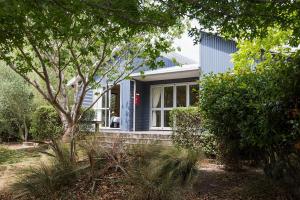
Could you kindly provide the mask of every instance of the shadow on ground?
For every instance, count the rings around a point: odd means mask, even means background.
[[[206,200],[272,200],[286,200],[285,192],[265,177],[262,170],[258,169],[248,169],[244,171],[238,173],[234,172],[228,172],[223,170],[220,165],[211,164],[208,166],[200,167],[199,173],[199,177],[194,187],[194,192],[193,197],[189,197],[189,199]]]

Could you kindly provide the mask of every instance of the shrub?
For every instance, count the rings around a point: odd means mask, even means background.
[[[201,120],[199,110],[197,107],[190,107],[186,108],[177,108],[172,110],[171,113],[171,123],[173,132],[172,135],[172,140],[174,144],[182,148],[195,149],[199,148],[201,142],[200,138],[201,128]]]
[[[300,191],[299,180],[300,174],[299,161],[300,155],[299,151],[300,125],[299,121],[300,117],[299,105],[300,101],[300,58],[299,54],[291,54],[289,57],[278,55],[271,61],[266,63],[257,70],[252,70],[245,72],[230,72],[214,75],[209,75],[203,78],[201,83],[202,89],[200,93],[200,107],[203,123],[206,129],[216,136],[222,154],[226,164],[237,164],[242,155],[248,157],[255,152],[255,157],[251,159],[261,158],[263,162],[266,175],[284,184],[300,198],[296,191]]]
[[[200,135],[200,139],[199,137],[201,150],[205,155],[206,157],[213,158],[217,158],[215,157],[219,156],[219,152],[217,146],[217,141],[215,135],[213,134],[208,131],[203,131]]]
[[[33,114],[32,121],[31,129],[30,130],[33,136],[33,138],[41,140],[48,139],[56,138],[61,135],[62,129],[62,124],[58,115],[56,111],[53,107],[49,106],[39,106]]]
[[[193,182],[197,176],[196,164],[199,159],[199,153],[195,151],[172,148],[166,148],[159,146],[152,145],[147,147],[142,147],[142,150],[136,150],[141,153],[136,155],[143,155],[139,159],[135,159],[135,161],[130,163],[130,166],[127,168],[129,176],[128,180],[133,186],[134,192],[130,193],[130,199],[137,200],[143,199],[144,200],[166,200],[181,199],[181,191],[186,188],[192,185]]]

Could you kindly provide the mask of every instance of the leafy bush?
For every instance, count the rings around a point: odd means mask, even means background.
[[[205,155],[207,157],[212,158],[216,158],[219,154],[219,152],[217,146],[217,141],[215,135],[211,133],[208,131],[202,131],[200,135],[200,144],[201,150]]]
[[[130,199],[138,200],[142,199],[147,200],[166,200],[181,199],[180,191],[191,185],[197,176],[196,164],[199,159],[199,153],[195,151],[172,148],[166,148],[159,146],[152,145],[137,151],[142,155],[138,160],[136,157],[134,162],[130,162],[130,166],[128,167],[129,181],[133,186],[134,192],[130,193]]]
[[[6,66],[0,61],[0,117],[0,141],[24,140],[26,141],[29,137],[28,130],[30,126],[30,115],[33,109],[33,100],[32,102],[34,96],[29,86],[23,81],[21,77],[8,67]]]
[[[300,58],[299,54],[291,54],[289,57],[278,55],[271,61],[262,66],[257,70],[242,72],[230,72],[214,75],[209,75],[203,78],[201,84],[202,88],[200,96],[200,108],[205,128],[215,135],[224,158],[226,164],[230,164],[237,165],[241,155],[254,155],[254,159],[260,158],[263,161],[266,174],[271,177],[287,185],[287,187],[294,191],[300,191],[300,185],[299,181],[300,173],[299,162],[300,154],[298,145],[300,136],[300,111],[299,107],[300,101]]]
[[[49,106],[41,106],[37,108],[33,114],[32,121],[31,129],[30,130],[34,138],[40,140],[57,138],[61,134],[62,130],[62,124],[58,115],[56,111],[53,107]]]
[[[172,135],[172,140],[174,144],[180,147],[190,149],[195,149],[199,148],[200,144],[201,125],[201,121],[199,109],[196,107],[190,107],[186,108],[177,108],[172,110],[171,113],[171,123],[173,132]]]

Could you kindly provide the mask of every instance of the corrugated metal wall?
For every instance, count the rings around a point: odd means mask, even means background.
[[[93,102],[93,90],[89,90],[86,94],[86,95],[83,101],[83,107],[87,107],[91,105]]]
[[[120,129],[124,131],[129,131],[133,129],[133,82],[129,80],[125,80],[121,82],[121,99],[120,97],[121,105],[121,124]]]
[[[237,51],[236,44],[234,41],[226,40],[218,36],[209,34],[204,32],[201,33],[200,50],[200,66],[204,74],[212,72],[215,73],[225,72],[228,68],[232,68],[233,67],[233,63],[231,62],[231,58],[230,54],[235,53],[233,52]]]

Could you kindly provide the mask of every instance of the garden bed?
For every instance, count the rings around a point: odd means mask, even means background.
[[[185,190],[182,195],[183,199],[190,200],[237,200],[241,199],[270,200],[285,200],[285,192],[279,187],[267,179],[264,175],[261,169],[251,168],[247,168],[240,173],[224,171],[223,166],[218,164],[213,160],[202,160],[198,167],[199,175],[193,187]],[[62,197],[62,199],[109,200],[122,200],[128,199],[129,194],[135,191],[132,185],[126,181],[126,175],[119,170],[110,169],[100,176],[93,179],[85,173],[81,174],[74,184],[61,188],[52,197]],[[0,164],[0,200],[9,200],[13,199],[12,194],[7,186],[11,185],[15,181],[18,173],[23,169],[37,164],[41,158],[37,150],[38,149],[14,150],[1,150],[5,152],[6,160]]]

